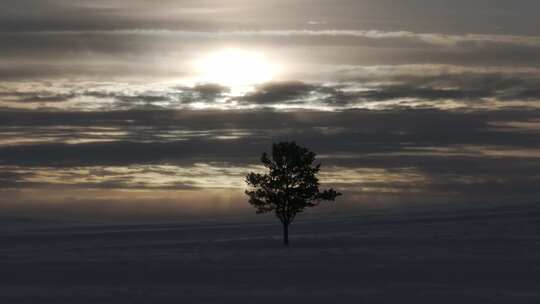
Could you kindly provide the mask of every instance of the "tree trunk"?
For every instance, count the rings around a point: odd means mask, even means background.
[[[284,223],[283,226],[283,239],[284,245],[288,247],[289,246],[288,231],[288,226],[290,226],[286,223]]]

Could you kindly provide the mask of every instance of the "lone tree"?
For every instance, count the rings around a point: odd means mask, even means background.
[[[316,154],[298,145],[294,142],[273,143],[271,160],[267,153],[263,153],[261,159],[264,166],[270,171],[266,174],[250,173],[246,176],[246,182],[251,189],[244,191],[249,197],[249,201],[257,210],[257,214],[274,212],[283,225],[283,237],[284,245],[288,247],[288,228],[298,213],[302,212],[305,208],[317,206],[322,201],[333,201],[342,194],[331,189],[320,192],[317,175],[320,170],[321,164],[314,164]]]

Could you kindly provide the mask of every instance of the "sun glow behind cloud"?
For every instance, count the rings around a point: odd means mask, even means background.
[[[279,69],[278,65],[270,60],[263,52],[250,51],[237,48],[229,48],[212,52],[199,59],[195,60],[194,64],[197,75],[195,81],[201,83],[213,83],[225,86],[231,88],[232,93],[240,93],[255,85],[275,80]]]

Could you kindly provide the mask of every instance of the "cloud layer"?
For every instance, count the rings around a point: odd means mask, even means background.
[[[407,1],[371,0],[226,1],[208,0],[161,1],[159,5],[143,0],[125,1],[33,0],[3,0],[0,17],[0,209],[10,213],[35,215],[47,209],[51,214],[132,215],[144,209],[155,215],[204,212],[245,209],[242,193],[244,173],[258,169],[259,155],[275,141],[295,140],[317,152],[324,167],[322,181],[345,192],[344,206],[402,201],[431,203],[442,200],[457,202],[518,201],[535,202],[539,194],[540,173],[540,25],[538,0],[481,0],[475,1],[415,0]],[[203,81],[196,63],[219,51],[232,48],[259,55],[277,68],[269,81],[233,86]],[[227,62],[227,70],[216,71],[232,78],[241,69]]]

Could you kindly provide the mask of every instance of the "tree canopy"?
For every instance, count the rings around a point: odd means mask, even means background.
[[[323,201],[333,201],[342,194],[332,189],[320,191],[319,186],[319,180],[317,176],[322,164],[314,164],[316,154],[305,148],[298,145],[294,142],[282,142],[273,144],[271,157],[266,153],[262,154],[261,161],[269,173],[249,173],[246,177],[246,182],[251,189],[245,191],[249,198],[249,202],[257,209],[257,213],[265,213],[274,212],[284,226],[284,242],[288,245],[288,227],[293,221],[298,213],[302,212],[305,208],[317,206]]]

